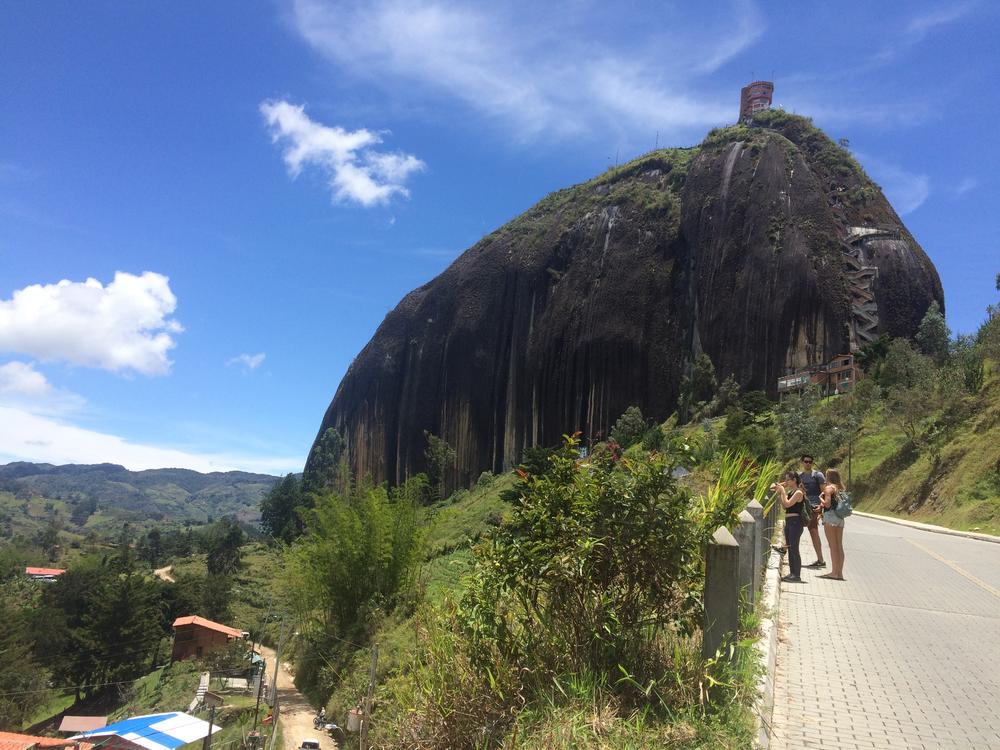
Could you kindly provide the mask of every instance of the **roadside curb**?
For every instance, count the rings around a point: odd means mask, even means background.
[[[755,645],[761,662],[765,667],[765,671],[758,682],[758,696],[754,705],[754,710],[756,729],[756,747],[765,750],[769,748],[772,732],[772,719],[774,703],[774,689],[776,662],[780,591],[780,578],[781,556],[772,548],[769,555],[760,603],[762,609],[761,636]],[[773,540],[768,540],[769,546]]]
[[[974,539],[982,541],[1000,544],[1000,537],[978,532],[964,531],[892,517],[863,512],[855,510],[852,514],[864,517],[896,524],[916,529],[955,536]]]

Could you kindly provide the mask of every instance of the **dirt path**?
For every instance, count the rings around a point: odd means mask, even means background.
[[[164,581],[171,583],[175,582],[175,580],[171,574],[172,572],[172,565],[156,569],[153,572],[156,577]]]
[[[287,664],[283,664],[279,670],[277,683],[279,703],[279,717],[283,731],[284,743],[284,750],[297,750],[303,739],[313,738],[318,740],[322,750],[337,750],[337,744],[329,735],[312,727],[316,710],[309,702],[294,686],[292,674]],[[267,660],[268,680],[273,679],[275,658],[273,649],[260,647],[261,655]]]

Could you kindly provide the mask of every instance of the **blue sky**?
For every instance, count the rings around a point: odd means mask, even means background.
[[[993,278],[1000,269],[999,152],[994,134],[1000,111],[997,7],[990,3],[753,2],[683,3],[481,3],[393,0],[346,3],[301,0],[285,2],[8,3],[0,30],[0,461],[119,462],[131,468],[178,465],[204,470],[236,468],[277,473],[300,469],[326,406],[351,360],[402,295],[442,271],[461,251],[553,190],[578,182],[654,146],[696,144],[710,127],[735,121],[740,86],[755,77],[775,80],[775,104],[810,116],[834,138],[844,137],[936,264],[944,283],[949,324],[957,331],[972,332],[996,297]]]

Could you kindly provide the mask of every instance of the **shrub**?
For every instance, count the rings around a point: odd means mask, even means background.
[[[506,496],[513,509],[506,522],[475,550],[476,562],[460,604],[447,604],[424,622],[412,670],[391,683],[393,698],[385,724],[395,746],[457,748],[497,746],[520,713],[576,691],[573,685],[584,681],[626,711],[640,709],[665,719],[678,709],[692,709],[701,698],[707,670],[717,668],[694,657],[700,621],[704,550],[711,533],[720,525],[731,525],[753,490],[760,468],[744,454],[725,454],[720,461],[719,479],[697,503],[671,475],[676,464],[671,454],[659,453],[614,461],[579,461],[577,439],[567,437],[562,447],[550,452],[537,472],[519,468],[520,481]],[[749,700],[750,689],[738,699]]]
[[[618,419],[611,431],[611,438],[623,448],[627,448],[641,440],[649,427],[638,406],[630,406]]]

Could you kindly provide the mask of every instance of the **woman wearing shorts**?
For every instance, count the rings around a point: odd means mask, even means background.
[[[838,493],[845,491],[839,471],[835,469],[830,469],[825,473],[828,481],[823,490],[821,501],[824,529],[829,544],[832,568],[829,573],[817,577],[834,580],[845,580],[843,576],[844,557],[843,536],[845,520],[836,514],[837,500]]]

